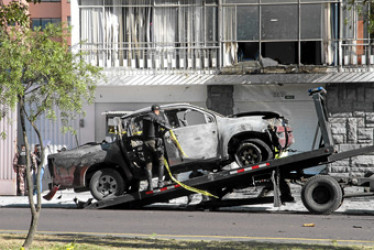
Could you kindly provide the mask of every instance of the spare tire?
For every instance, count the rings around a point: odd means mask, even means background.
[[[326,175],[317,175],[310,178],[306,184],[302,189],[301,197],[304,205],[311,213],[320,214],[329,214],[333,212],[341,206],[342,200],[342,189],[339,184],[335,179],[330,176]]]

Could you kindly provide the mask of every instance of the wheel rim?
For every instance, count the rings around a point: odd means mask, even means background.
[[[312,197],[315,202],[322,205],[328,203],[331,199],[331,193],[330,189],[326,186],[319,186],[315,188],[312,193]]]
[[[247,145],[240,149],[239,153],[238,151],[238,156],[239,160],[243,166],[256,163],[257,162],[261,161],[261,153],[255,146],[249,145]]]
[[[98,192],[102,194],[103,196],[107,196],[113,194],[115,194],[118,188],[118,184],[116,180],[113,176],[109,175],[104,175],[99,178],[98,188],[97,186],[97,188]]]

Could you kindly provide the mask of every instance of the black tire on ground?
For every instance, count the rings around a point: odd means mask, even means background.
[[[257,145],[252,142],[242,141],[244,142],[241,142],[236,151],[234,156],[237,163],[240,167],[241,167],[263,161],[262,160],[262,155],[261,150]]]
[[[311,213],[320,214],[329,214],[333,212],[341,206],[342,200],[342,190],[340,186],[336,180],[330,176],[326,175],[317,175],[310,178],[306,184],[302,189],[301,194],[302,201],[304,205]]]
[[[96,171],[93,175],[90,181],[89,186],[90,191],[93,197],[98,200],[102,200],[104,198],[122,195],[125,189],[125,183],[122,177],[117,170],[106,168],[102,169]]]

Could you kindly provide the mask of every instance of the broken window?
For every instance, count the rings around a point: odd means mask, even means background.
[[[307,41],[305,42],[301,42],[301,63],[304,65],[320,65],[322,64],[321,51],[321,42],[319,41]]]
[[[176,128],[190,126],[209,123],[213,122],[213,118],[210,115],[200,111],[192,109],[180,108],[182,109],[177,109],[165,110],[165,114],[168,122],[172,128]]]
[[[238,57],[239,62],[248,61],[258,60],[259,56],[259,46],[258,42],[239,42],[238,44],[239,46],[238,55],[239,59]]]
[[[264,58],[268,58],[274,61],[273,64],[269,65],[270,66],[275,66],[278,64],[288,65],[291,64],[297,64],[298,62],[298,43],[296,42],[264,42],[266,43],[262,43],[262,57]]]

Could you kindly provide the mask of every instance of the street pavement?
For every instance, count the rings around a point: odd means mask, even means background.
[[[226,208],[220,208],[219,210],[258,212],[286,212],[293,213],[308,212],[306,208],[303,205],[300,196],[300,192],[301,188],[299,186],[291,184],[292,193],[295,198],[295,202],[287,203],[280,207],[273,207],[273,204],[265,204],[249,205]],[[42,198],[42,208],[76,208],[76,201],[78,200],[84,202],[88,201],[92,197],[89,192],[77,193],[70,189],[68,190],[59,190],[52,200],[48,201]],[[359,214],[374,215],[374,197],[358,197],[354,198],[349,198],[345,199],[341,207],[335,211],[337,213],[350,214]],[[0,196],[0,207],[29,207],[29,202],[27,196]],[[171,200],[167,203],[157,203],[148,207],[157,207],[158,210],[163,208],[168,209],[179,206],[183,207],[187,205],[188,200],[187,197],[183,197]],[[243,198],[248,197],[246,192],[240,191],[236,193],[230,194],[230,198]],[[345,188],[345,194],[361,191],[360,188]],[[201,196],[195,195],[192,200],[192,205],[201,202]],[[49,192],[46,191],[41,194],[44,195]]]

